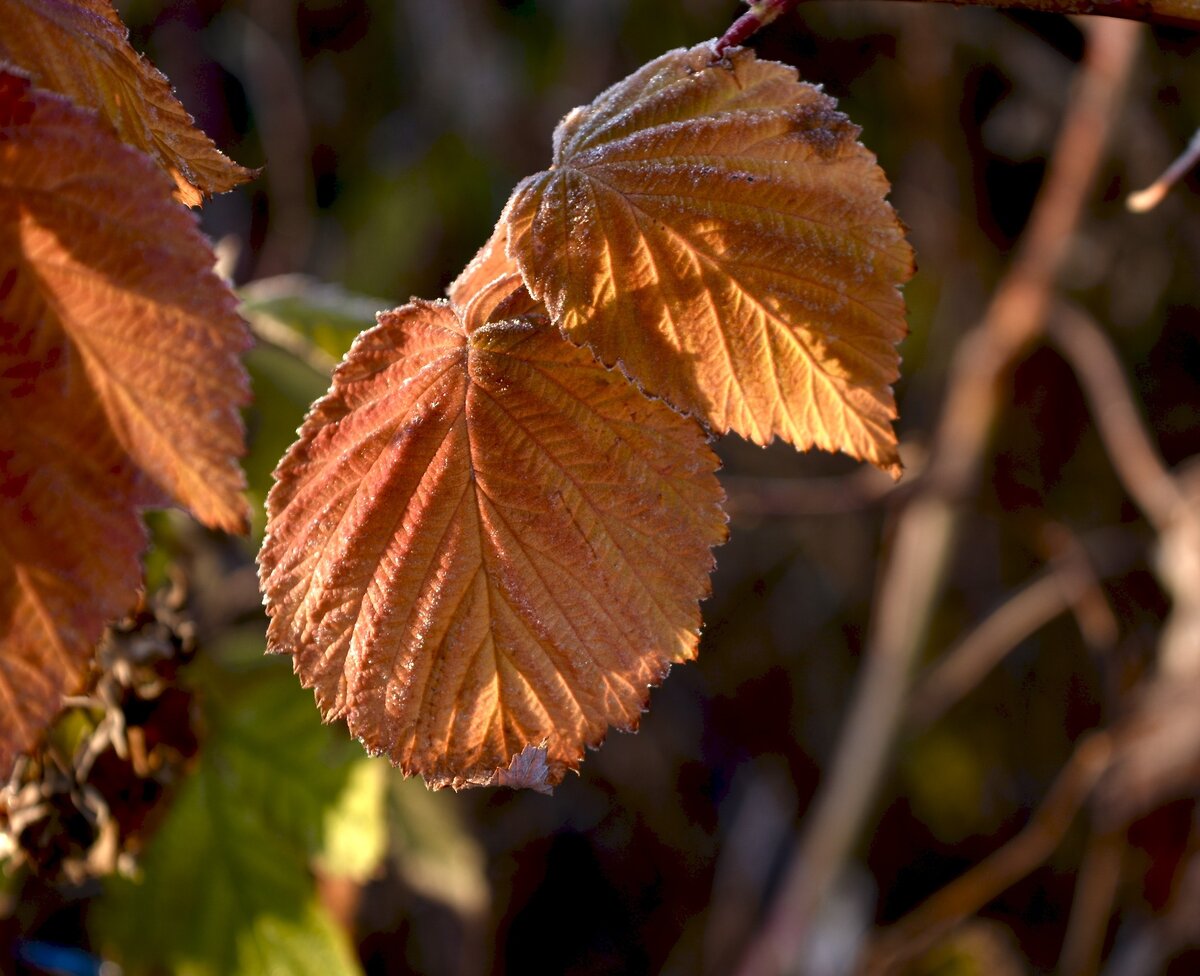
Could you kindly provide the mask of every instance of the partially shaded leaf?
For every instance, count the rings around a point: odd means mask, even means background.
[[[205,195],[227,191],[253,177],[254,173],[228,160],[196,125],[174,95],[166,78],[129,45],[128,32],[108,0],[0,0],[0,57],[30,73],[35,84],[59,92],[80,105],[97,110],[114,127],[123,141],[150,154],[176,182],[177,197],[190,207],[200,204]]]
[[[178,501],[211,526],[233,530],[244,528],[247,516],[237,458],[243,444],[237,408],[245,398],[246,382],[237,357],[248,341],[230,292],[211,271],[213,256],[190,214],[173,201],[170,182],[144,155],[124,145],[92,114],[0,70],[0,495],[0,699],[6,703],[0,723],[0,776],[18,752],[30,747],[65,695],[77,691],[92,648],[106,623],[133,603],[139,579],[137,558],[145,542],[138,509]]]
[[[589,344],[605,363],[620,365],[646,389],[703,418],[719,432],[732,430],[760,444],[779,436],[801,448],[841,450],[899,474],[891,384],[899,374],[895,344],[905,335],[904,308],[897,287],[912,274],[912,254],[886,196],[888,185],[873,156],[856,141],[858,131],[817,88],[797,81],[794,69],[737,49],[715,63],[708,44],[667,53],[567,116],[555,132],[552,168],[520,183],[506,209],[508,253],[517,260],[528,288],[572,340]]]
[[[552,793],[552,784],[550,780],[550,768],[547,761],[547,751],[544,745],[537,746],[530,744],[513,757],[508,767],[497,771],[487,785],[505,786],[515,789],[528,789],[547,794]]]
[[[296,669],[327,717],[343,717],[369,750],[386,752],[407,773],[421,773],[432,786],[493,783],[527,745],[545,745],[546,770],[538,784],[553,784],[614,726],[634,728],[649,692],[671,663],[693,657],[714,546],[725,537],[714,458],[698,425],[641,393],[535,316],[494,320],[512,300],[528,305],[529,298],[502,277],[496,289],[481,289],[461,314],[446,303],[418,302],[382,316],[378,327],[360,337],[280,467],[268,503],[268,535],[259,561],[270,616],[269,647],[295,656]]]

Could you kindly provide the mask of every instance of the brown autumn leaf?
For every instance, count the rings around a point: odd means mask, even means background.
[[[405,772],[421,774],[432,787],[505,784],[548,789],[604,738],[608,726],[635,728],[651,687],[673,663],[694,657],[700,621],[698,601],[708,593],[713,547],[726,536],[715,459],[698,424],[645,397],[619,373],[605,369],[588,351],[565,341],[541,314],[505,317],[531,304],[516,274],[473,290],[465,307],[419,301],[381,316],[378,326],[360,336],[276,472],[259,570],[270,616],[269,648],[294,654],[297,671],[328,719],[343,717],[371,752],[386,752]]]
[[[103,625],[133,604],[140,581],[138,558],[146,540],[138,510],[179,501],[211,527],[244,529],[248,515],[237,457],[243,451],[239,408],[249,391],[238,357],[249,341],[230,290],[212,272],[213,256],[190,214],[175,201],[170,180],[142,153],[127,146],[95,115],[0,69],[0,498],[0,779],[7,775],[16,754],[29,748],[59,709],[62,696],[77,691]]]
[[[108,0],[0,0],[0,58],[29,73],[34,84],[64,94],[80,105],[97,110],[115,128],[123,141],[150,154],[176,182],[176,198],[191,207],[201,204],[205,196],[227,191],[253,177],[254,173],[226,158],[199,128],[174,95],[167,79],[129,45],[127,30]]]
[[[912,273],[912,253],[886,197],[889,186],[873,155],[856,141],[858,131],[817,88],[797,81],[795,70],[736,48],[714,63],[710,44],[667,53],[565,117],[555,132],[552,167],[519,183],[500,221],[508,224],[508,254],[516,259],[528,287],[572,340],[588,344],[605,364],[620,364],[642,387],[699,416],[721,433],[731,429],[761,445],[778,435],[798,447],[840,450],[899,474],[891,385],[899,374],[896,344],[906,332],[899,287]]]

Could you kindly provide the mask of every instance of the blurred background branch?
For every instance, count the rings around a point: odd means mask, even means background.
[[[964,336],[956,353],[923,487],[900,513],[890,554],[882,572],[865,662],[830,768],[831,773],[808,816],[801,839],[760,936],[752,942],[739,970],[740,976],[769,976],[792,971],[819,909],[858,836],[885,771],[903,710],[910,672],[928,632],[950,550],[956,542],[959,501],[972,486],[1000,405],[999,383],[1016,358],[1042,328],[1053,292],[1117,116],[1140,34],[1137,26],[1113,21],[1093,21],[1087,27],[1088,46],[1048,169],[1047,177],[1011,265],[979,325]]]

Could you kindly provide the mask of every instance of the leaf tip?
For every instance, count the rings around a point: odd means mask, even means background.
[[[551,796],[554,788],[562,781],[568,767],[562,761],[549,759],[549,740],[543,740],[540,744],[530,743],[512,756],[507,766],[490,769],[476,767],[476,770],[464,774],[445,771],[424,771],[404,763],[398,764],[404,778],[420,774],[428,790],[437,791],[448,787],[456,792],[473,788],[503,787],[516,790],[525,789]]]
[[[495,771],[486,783],[482,785],[532,790],[545,795],[552,795],[554,787],[561,781],[565,771],[556,765],[551,765],[547,759],[547,744],[544,740],[540,745],[529,744],[512,758],[507,768]]]

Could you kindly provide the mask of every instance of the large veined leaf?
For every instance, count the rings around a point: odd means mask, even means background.
[[[386,752],[405,772],[422,774],[432,786],[504,783],[544,788],[557,782],[610,727],[634,728],[653,685],[673,663],[693,657],[714,546],[726,535],[715,461],[699,425],[651,399],[560,335],[531,306],[518,279],[509,274],[471,296],[466,308],[420,301],[381,316],[379,326],[360,336],[280,466],[268,503],[268,533],[259,561],[270,616],[269,648],[294,654],[296,669],[328,718],[343,717],[370,751]]]
[[[226,191],[254,176],[224,156],[194,122],[174,95],[166,78],[128,44],[128,32],[108,0],[0,0],[0,57],[30,73],[34,83],[65,95],[81,106],[94,109],[106,118],[125,142],[150,154],[175,179],[178,199],[191,206],[200,204],[205,195]]]
[[[647,390],[703,418],[718,432],[732,430],[760,444],[779,436],[799,447],[841,450],[899,474],[891,384],[898,376],[897,342],[905,335],[904,308],[897,287],[912,274],[912,254],[886,196],[889,186],[873,155],[856,142],[858,131],[816,87],[799,82],[793,69],[736,48],[717,61],[706,44],[662,55],[565,118],[555,131],[552,167],[518,185],[500,221],[507,224],[507,253],[517,261],[529,289],[571,339],[588,344],[604,363],[620,365]]]
[[[238,409],[248,389],[238,357],[249,341],[231,293],[212,271],[213,255],[188,212],[173,199],[171,181],[143,154],[124,145],[96,115],[0,70],[0,497],[0,777],[6,774],[16,753],[31,747],[66,695],[76,691],[102,626],[133,603],[139,581],[138,556],[145,543],[137,512],[143,507],[179,502],[210,526],[237,531],[248,521],[237,458],[243,447]]]

